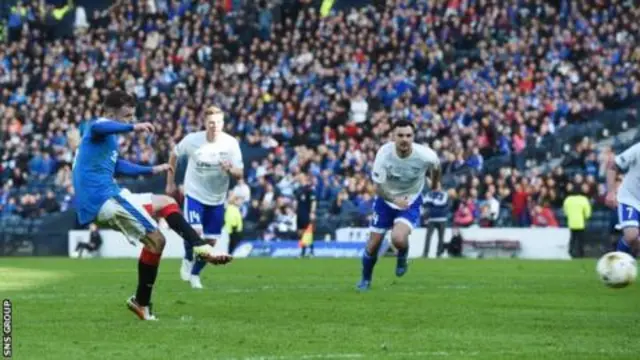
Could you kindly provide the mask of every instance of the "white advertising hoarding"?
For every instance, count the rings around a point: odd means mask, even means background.
[[[478,242],[491,241],[518,241],[521,247],[518,257],[525,259],[572,259],[569,255],[569,244],[570,230],[565,228],[488,228],[473,227],[460,229],[464,241],[474,241]],[[427,229],[423,228],[415,228],[409,238],[409,258],[421,257],[424,251]],[[336,241],[342,242],[367,241],[369,234],[369,228],[341,228],[336,230]],[[430,243],[428,258],[436,257],[438,237],[435,230]],[[445,244],[452,238],[452,229],[448,228],[445,231]],[[389,240],[389,233],[386,234],[385,241]]]
[[[132,245],[121,233],[111,230],[100,230],[103,242],[101,249],[95,255],[96,257],[111,258],[138,258],[142,248],[141,244]],[[184,243],[182,238],[172,230],[168,229],[161,229],[166,238],[166,243],[162,258],[182,258],[184,255]],[[68,246],[69,256],[73,256],[78,242],[89,242],[89,230],[71,230],[68,236]],[[216,244],[215,251],[221,253],[228,253],[229,237],[224,233]]]

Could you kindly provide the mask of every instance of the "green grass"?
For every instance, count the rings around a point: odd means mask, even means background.
[[[31,258],[12,259],[2,258],[0,262],[0,298],[10,297],[14,304],[14,359],[136,359],[260,359],[277,360],[324,359],[640,359],[640,287],[636,285],[620,290],[607,289],[596,280],[593,260],[567,262],[502,260],[470,260],[414,261],[408,274],[398,281],[393,275],[393,259],[382,259],[377,268],[373,290],[365,294],[355,293],[354,288],[359,272],[359,260],[282,260],[256,259],[240,260],[224,268],[206,268],[203,277],[205,291],[192,291],[178,276],[179,261],[163,261],[154,297],[158,322],[141,322],[125,309],[124,301],[132,294],[136,280],[136,260],[82,260]]]

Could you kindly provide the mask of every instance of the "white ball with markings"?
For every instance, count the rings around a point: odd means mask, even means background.
[[[628,254],[623,252],[616,251],[614,252],[610,252],[602,256],[597,262],[596,269],[598,275],[600,279],[606,286],[614,288],[623,288],[633,283],[637,277],[637,267],[636,260]]]

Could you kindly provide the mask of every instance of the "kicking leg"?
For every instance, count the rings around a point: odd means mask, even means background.
[[[189,213],[189,207],[185,201],[185,213],[190,215],[194,226],[189,224],[181,213],[175,199],[165,195],[151,195],[152,212],[165,219],[170,228],[183,238],[185,251],[185,255],[182,262],[180,274],[183,281],[190,281],[192,272],[194,265],[194,260],[200,260],[204,263],[211,263],[215,265],[225,264],[231,261],[232,257],[226,254],[214,255],[212,246],[206,241],[202,239],[202,227],[199,223],[201,218],[200,214],[196,207],[196,213]]]

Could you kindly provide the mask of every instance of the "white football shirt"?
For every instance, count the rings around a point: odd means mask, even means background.
[[[221,161],[229,161],[234,167],[243,168],[243,159],[238,141],[232,136],[223,132],[219,134],[214,142],[207,141],[205,131],[187,134],[177,145],[174,150],[177,157],[188,156],[188,161],[184,183],[185,194],[190,197],[206,205],[219,205],[224,204],[229,188],[229,174],[221,168]]]
[[[428,147],[417,143],[413,143],[411,154],[405,158],[400,158],[396,151],[395,143],[389,142],[381,147],[378,151],[374,161],[372,173],[372,180],[381,187],[386,192],[395,197],[406,197],[410,204],[412,203],[421,195],[425,185],[426,172],[431,169],[439,166],[440,162],[436,153]],[[390,207],[397,209],[395,205],[387,202]]]
[[[617,201],[620,203],[631,206],[640,211],[640,143],[634,145],[615,157],[615,162],[619,169],[626,173],[624,174],[623,180],[617,193]]]

